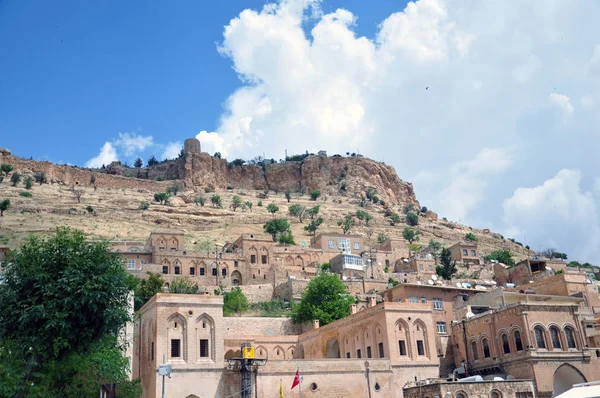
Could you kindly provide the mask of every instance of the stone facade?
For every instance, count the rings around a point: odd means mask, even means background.
[[[464,369],[466,375],[485,375],[501,373],[509,374],[521,379],[535,379],[538,397],[551,397],[567,390],[572,384],[600,379],[600,351],[590,348],[584,332],[587,324],[593,324],[593,318],[586,307],[583,298],[566,296],[555,296],[506,292],[499,289],[457,303],[457,321],[453,322],[452,327],[456,366]]]
[[[506,398],[532,398],[536,397],[534,382],[531,380],[486,380],[471,382],[450,382],[443,380],[430,381],[428,380],[413,386],[403,388],[404,398]]]
[[[481,261],[479,257],[479,253],[476,242],[459,242],[449,247],[451,254],[452,261],[453,260],[460,264],[470,265],[471,264],[480,264]]]

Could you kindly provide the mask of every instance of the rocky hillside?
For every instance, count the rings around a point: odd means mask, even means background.
[[[170,169],[191,166],[191,171],[176,171],[185,177],[179,182],[187,186],[166,206],[153,201],[153,195],[174,183],[134,178],[42,162],[29,161],[3,153],[0,162],[13,165],[17,171],[25,176],[40,171],[47,173],[48,183],[35,185],[28,191],[22,181],[14,188],[10,182],[10,175],[0,183],[0,200],[9,199],[12,207],[0,219],[0,245],[6,244],[15,249],[29,233],[46,234],[58,226],[76,227],[96,238],[145,240],[150,232],[160,230],[178,230],[186,232],[186,243],[190,248],[201,249],[214,248],[215,243],[231,242],[242,233],[261,233],[265,222],[273,217],[266,209],[271,202],[279,206],[278,216],[288,217],[297,244],[310,241],[310,237],[298,219],[288,215],[288,206],[295,203],[310,207],[319,204],[324,221],[318,232],[342,232],[336,222],[347,215],[355,215],[358,208],[367,211],[373,218],[368,227],[357,221],[351,232],[366,235],[367,230],[373,230],[373,240],[380,232],[397,239],[402,237],[402,231],[407,225],[403,213],[403,203],[417,203],[410,184],[401,182],[390,167],[362,158],[308,157],[302,162],[269,165],[263,176],[260,166],[231,167],[224,161],[202,153],[162,166]],[[491,231],[472,228],[444,220],[438,220],[435,213],[420,214],[418,228],[422,235],[419,243],[426,246],[431,238],[447,246],[464,238],[468,231],[478,236],[480,251],[484,255],[498,249],[510,249],[517,259],[526,257],[529,251]],[[343,170],[348,186],[373,185],[378,186],[378,195],[386,201],[385,206],[367,201],[361,208],[351,189],[340,192],[338,178]],[[306,187],[322,189],[323,195],[316,201],[310,200],[309,194],[294,189],[290,203],[285,199],[283,183],[297,177]],[[230,206],[234,196],[239,196],[243,202],[252,202],[252,209],[234,211]],[[221,195],[223,208],[211,207],[210,197],[214,194]],[[394,226],[390,225],[386,211],[401,214],[400,221]],[[202,206],[193,203],[196,195],[205,196],[206,204]],[[255,188],[248,181],[260,182],[259,176],[270,183]],[[70,188],[74,185],[82,194],[79,201]],[[210,165],[215,168],[204,176],[199,172]],[[208,193],[200,187],[215,186],[215,193]],[[149,208],[145,210],[140,207],[141,202],[148,202]],[[400,200],[396,203],[389,198],[393,195]],[[275,193],[272,184],[281,184]],[[95,180],[93,186],[89,181],[93,174]],[[205,160],[207,165],[198,165]],[[231,189],[222,188],[231,184]]]
[[[185,141],[184,156],[176,160],[138,169],[126,167],[117,162],[102,169],[85,169],[74,166],[61,165],[24,159],[10,155],[10,151],[0,150],[0,162],[11,164],[21,173],[45,172],[51,182],[69,185],[90,185],[94,174],[94,185],[99,188],[140,188],[154,190],[164,189],[166,180],[180,180],[189,189],[200,192],[208,187],[214,190],[227,188],[251,190],[269,190],[277,192],[288,190],[301,193],[308,193],[313,190],[320,190],[322,194],[360,199],[370,187],[374,188],[378,197],[386,206],[411,204],[419,208],[412,184],[401,180],[391,166],[360,156],[344,157],[340,156],[310,155],[300,160],[256,165],[236,165],[202,151],[198,139],[192,138]]]

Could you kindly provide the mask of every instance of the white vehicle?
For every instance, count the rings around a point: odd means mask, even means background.
[[[556,398],[596,398],[600,397],[600,381],[594,381],[596,382],[582,383],[573,385],[573,388],[555,397]]]

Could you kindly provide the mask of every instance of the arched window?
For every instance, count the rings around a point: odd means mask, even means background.
[[[473,358],[474,360],[478,360],[478,353],[477,346],[476,342],[473,341],[471,344],[472,354],[473,352]]]
[[[502,396],[500,392],[496,391],[492,391],[491,396],[491,398],[502,398]]]
[[[554,326],[550,327],[550,332],[552,343],[553,348],[558,349],[562,348],[561,347],[560,336],[558,328]]]
[[[565,334],[568,348],[577,348],[575,340],[574,331],[571,327],[566,327],[565,330]]]
[[[520,332],[518,331],[514,331],[514,335],[515,345],[516,351],[520,351],[523,350],[522,340],[521,339]]]
[[[467,397],[466,393],[460,392],[456,394],[456,398],[467,398]]]
[[[482,342],[483,348],[484,358],[489,358],[490,356],[490,351],[488,341],[487,339],[483,339]]]
[[[537,345],[538,348],[542,348],[542,349],[546,348],[543,329],[539,326],[538,326],[534,328],[534,329]]]
[[[502,342],[504,354],[509,354],[510,352],[510,347],[508,339],[506,334],[503,334],[501,338],[502,340]]]

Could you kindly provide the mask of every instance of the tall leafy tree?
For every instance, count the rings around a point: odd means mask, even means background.
[[[6,362],[0,361],[0,374],[12,373],[12,383],[2,386],[1,396],[30,397],[73,397],[97,395],[99,384],[124,382],[127,361],[123,361],[122,348],[118,345],[116,334],[130,318],[128,311],[128,298],[129,290],[128,277],[120,257],[109,252],[108,244],[104,242],[89,242],[81,231],[57,228],[56,233],[44,239],[33,236],[29,237],[21,248],[4,265],[5,281],[0,287],[0,351],[5,356],[12,356]]]
[[[441,277],[449,281],[455,273],[456,274],[457,270],[456,265],[456,261],[451,260],[451,251],[447,248],[443,248],[440,255],[440,264],[436,268],[436,273]]]
[[[350,306],[354,301],[353,297],[348,293],[346,287],[336,274],[325,271],[320,273],[317,277],[312,279],[308,284],[302,295],[302,299],[298,305],[293,305],[291,317],[294,323],[301,323],[313,320],[319,320],[321,326],[350,315]]]
[[[348,215],[343,219],[337,221],[338,227],[339,225],[342,229],[344,235],[345,234],[351,229],[354,224],[354,220],[352,216]]]
[[[287,219],[283,218],[275,218],[270,220],[265,223],[263,227],[265,232],[271,235],[273,239],[273,241],[277,241],[277,238],[283,234],[291,232],[290,224]]]
[[[137,168],[141,168],[143,165],[143,161],[139,156],[134,162],[134,167]]]
[[[515,264],[514,260],[510,251],[511,250],[504,249],[500,250],[497,250],[492,252],[487,256],[483,258],[488,261],[493,260],[495,260],[507,265],[512,266]]]
[[[224,315],[228,316],[235,313],[239,316],[243,312],[248,310],[248,302],[240,287],[235,287],[230,291],[225,293],[223,298],[224,302],[223,309]]]
[[[303,221],[303,218],[305,214],[306,208],[305,206],[298,204],[294,204],[288,207],[288,211],[289,215],[294,217],[298,217],[300,223],[304,222]]]

